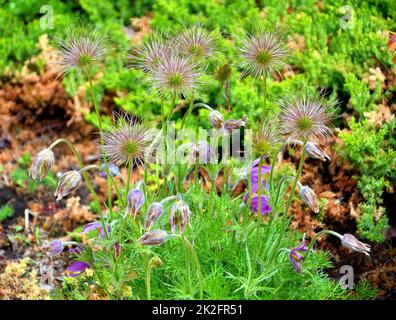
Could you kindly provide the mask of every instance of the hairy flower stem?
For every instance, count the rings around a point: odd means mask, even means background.
[[[297,183],[301,174],[301,173],[305,158],[307,141],[306,138],[303,142],[303,148],[298,167],[292,186],[291,192],[289,196],[285,211],[283,213],[282,220],[283,224],[280,231],[277,239],[276,240],[276,244],[274,248],[274,252],[269,259],[268,261],[270,264],[278,251],[279,251],[279,247],[281,243],[282,239],[287,227],[289,224],[287,220],[288,213],[291,206],[291,203],[296,189]]]
[[[259,162],[258,175],[258,208],[257,217],[258,221],[257,222],[256,235],[255,246],[255,250],[253,258],[253,267],[252,276],[254,276],[259,251],[260,247],[260,238],[259,240],[261,224],[262,219],[261,214],[262,194],[263,194],[262,185],[262,173],[263,159],[261,156]],[[251,277],[250,282],[252,279]]]
[[[296,175],[295,176],[292,187],[291,192],[289,196],[286,208],[284,215],[287,217],[287,215],[291,205],[291,203],[293,199],[297,184],[298,181],[301,173],[305,158],[307,141],[306,138],[303,142],[302,153],[301,152],[300,160]]]
[[[216,179],[215,177],[213,178],[212,176],[211,183],[210,195],[209,202],[209,208],[210,216],[212,216],[214,211],[214,203],[215,185]]]
[[[126,190],[126,196],[127,196],[130,189],[131,178],[132,174],[132,164],[130,161],[128,164],[127,176],[127,180],[125,188]]]
[[[101,204],[97,194],[94,189],[85,171],[80,172],[84,178],[89,189],[97,205],[101,222],[102,223],[102,227],[105,233],[106,239],[109,239],[107,229],[105,225],[103,214],[101,207]],[[74,146],[68,139],[64,138],[59,138],[61,139],[58,139],[50,145],[48,149],[52,150],[58,143],[65,143],[71,150],[77,159],[80,167],[81,169],[83,168],[83,164],[82,159],[76,148]]]
[[[123,197],[121,195],[120,191],[117,186],[114,182],[113,178],[110,172],[108,160],[105,151],[104,146],[103,131],[103,127],[98,104],[94,95],[93,88],[93,83],[91,78],[90,77],[88,81],[89,83],[89,89],[91,97],[94,107],[97,119],[98,119],[98,124],[100,132],[100,140],[102,152],[102,154],[105,166],[105,171],[107,175],[108,190],[109,189],[110,189],[109,185],[114,185],[115,188],[117,193],[118,198],[122,201]],[[108,195],[108,203],[110,215],[112,215],[112,195],[111,191]]]
[[[306,254],[310,254],[309,253],[312,249],[314,244],[322,234],[330,234],[335,236],[339,238],[340,239],[342,239],[342,235],[336,232],[329,230],[323,230],[319,232],[315,235],[315,236],[311,241]]]
[[[276,151],[273,156],[271,163],[270,175],[269,180],[269,185],[271,189],[272,191],[273,189],[273,178],[275,163],[276,165],[278,155],[281,151],[283,147],[283,145],[281,145]]]
[[[222,83],[221,81],[219,85],[218,100],[218,110],[220,110],[222,98],[222,93],[224,85],[223,81]]]
[[[188,250],[193,258],[194,262],[196,266],[199,284],[200,290],[200,297],[199,299],[203,300],[203,279],[201,267],[198,257],[194,248],[188,239],[186,238],[182,235],[181,237],[184,245],[185,245],[186,250]]]
[[[265,74],[263,76],[263,108],[264,112],[266,110],[267,94],[267,78]]]

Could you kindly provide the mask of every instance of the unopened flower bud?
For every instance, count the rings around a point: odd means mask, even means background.
[[[145,196],[143,192],[138,188],[136,188],[129,191],[127,198],[128,203],[127,208],[127,212],[131,214],[134,219],[143,205],[145,201]]]
[[[145,234],[138,239],[138,242],[142,245],[148,245],[150,246],[159,245],[163,244],[166,240],[168,236],[167,232],[166,232],[162,230],[155,230]]]
[[[41,180],[46,176],[53,165],[55,161],[54,155],[52,151],[50,149],[46,148],[37,153],[30,168],[29,173],[30,177],[35,180],[35,179],[39,178],[39,180]]]
[[[219,112],[215,110],[213,110],[209,115],[209,120],[213,127],[217,128],[218,129],[222,128],[224,125],[224,119],[223,115]]]
[[[310,158],[318,159],[323,161],[330,160],[330,157],[319,147],[314,143],[312,142],[307,142],[306,147],[306,151],[308,156],[312,157]]]
[[[364,253],[365,255],[369,256],[369,253],[371,249],[370,245],[367,244],[360,241],[355,237],[351,234],[344,234],[341,239],[342,245],[356,252]]]
[[[304,259],[304,257],[302,254],[302,252],[306,252],[308,249],[305,243],[305,235],[304,233],[302,241],[300,245],[291,249],[289,254],[289,258],[292,264],[294,269],[298,272],[301,272],[302,270],[302,266],[301,264]]]
[[[220,67],[220,68],[216,70],[215,75],[216,79],[220,82],[223,83],[227,81],[231,78],[232,73],[232,69],[230,65],[229,64],[225,64]]]
[[[162,204],[158,202],[153,202],[148,209],[147,216],[146,216],[144,228],[146,229],[150,229],[156,220],[160,217],[163,212],[164,209]]]
[[[114,245],[114,255],[115,259],[119,259],[118,258],[120,254],[120,250],[121,250],[120,246],[118,242],[117,241]]]
[[[58,183],[58,185],[54,195],[54,196],[58,198],[55,200],[59,201],[60,200],[67,195],[74,189],[78,186],[81,180],[81,175],[78,171],[72,170],[64,173],[61,177]]]
[[[183,233],[187,224],[188,224],[190,215],[190,210],[188,204],[183,200],[182,200],[180,195],[179,194],[179,199],[174,203],[171,209],[171,213],[170,220],[171,231],[174,233],[176,229],[177,225],[178,227],[179,225],[180,233]]]
[[[307,186],[302,186],[300,183],[300,196],[303,202],[307,205],[316,213],[320,212],[319,211],[319,208],[317,199],[316,195],[312,189]]]
[[[206,141],[200,141],[195,144],[192,145],[189,155],[189,164],[193,165],[198,163],[200,164],[215,163],[217,159],[216,160],[216,155],[214,151]]]
[[[239,129],[244,126],[245,126],[247,119],[247,118],[245,115],[243,118],[238,120],[232,119],[225,122],[224,127],[226,130],[231,131]]]

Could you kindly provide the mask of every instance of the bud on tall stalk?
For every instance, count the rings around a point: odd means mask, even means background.
[[[47,176],[47,175],[49,171],[52,167],[55,161],[54,155],[51,149],[46,148],[37,153],[30,168],[29,173],[30,177],[34,180],[38,178],[40,181]]]
[[[190,211],[190,209],[188,205],[182,198],[180,194],[178,194],[178,200],[172,205],[171,212],[170,220],[171,230],[173,234],[178,226],[179,227],[180,233],[184,233],[186,225],[189,223]]]
[[[151,246],[160,245],[164,243],[167,240],[168,236],[167,232],[162,230],[155,230],[146,233],[139,238],[138,241],[141,245],[146,245]]]
[[[300,196],[303,202],[307,205],[316,213],[320,212],[319,211],[319,208],[317,199],[316,195],[312,189],[307,186],[303,186],[299,181],[298,184],[298,185],[300,189]]]
[[[134,219],[139,213],[141,208],[145,202],[145,196],[143,192],[140,189],[141,182],[139,182],[136,188],[129,191],[127,196],[127,200],[128,204],[127,203],[126,213],[130,213]]]
[[[59,180],[57,188],[54,194],[55,198],[56,197],[57,202],[70,193],[73,189],[77,188],[81,180],[81,175],[78,171],[74,170],[72,170],[64,173]]]

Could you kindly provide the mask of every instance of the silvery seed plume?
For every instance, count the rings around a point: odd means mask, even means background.
[[[335,117],[334,112],[332,109],[334,103],[326,103],[320,94],[314,96],[305,94],[307,95],[286,98],[280,101],[281,115],[280,113],[281,128],[284,134],[288,135],[289,139],[302,140],[316,140],[321,138],[326,139],[331,133],[330,123]]]
[[[57,202],[67,195],[74,189],[77,188],[81,180],[81,175],[78,171],[72,170],[64,173],[59,180],[57,188],[54,194],[55,197]]]
[[[284,39],[285,30],[281,29],[275,29],[273,32],[268,29],[257,30],[254,34],[246,34],[242,40],[239,48],[239,52],[241,59],[240,65],[243,68],[242,77],[249,75],[251,75],[256,78],[276,72],[280,74],[280,70],[288,64],[284,60],[290,55],[288,47]]]
[[[46,148],[37,153],[33,160],[33,162],[30,168],[29,172],[29,176],[34,180],[38,178],[39,178],[40,181],[46,176],[53,165],[55,161],[54,155],[52,151],[50,149]]]
[[[159,65],[150,75],[148,80],[151,85],[151,89],[156,92],[161,96],[166,97],[178,97],[182,96],[186,97],[190,97],[198,94],[199,86],[201,85],[200,78],[202,73],[198,65],[186,58],[178,56],[175,54],[164,56],[164,60]]]
[[[152,72],[157,68],[163,63],[166,56],[170,55],[172,50],[170,48],[164,41],[161,36],[152,36],[146,40],[143,45],[136,49],[131,55],[132,65],[133,66],[143,70],[147,73]]]
[[[125,115],[121,116],[116,114],[114,121],[114,126],[109,132],[103,132],[104,150],[110,162],[118,166],[122,164],[143,165],[148,161],[147,157],[149,157],[147,151],[152,141],[153,137],[149,130],[143,123],[136,121]],[[102,148],[99,144],[97,148]]]
[[[281,140],[277,122],[276,121],[276,117],[270,119],[267,118],[253,130],[252,137],[252,145],[256,156],[259,157],[267,156],[271,155],[272,151],[276,149]]]
[[[186,28],[173,40],[174,44],[178,51],[180,53],[186,57],[203,58],[210,59],[214,57],[216,44],[214,36],[200,25],[196,25],[189,28]]]
[[[56,54],[58,58],[58,63],[62,68],[62,75],[71,72],[76,72],[78,73],[99,64],[103,62],[108,52],[108,47],[106,43],[106,36],[102,35],[96,29],[92,29],[88,27],[83,26],[79,28],[70,28],[66,31],[66,35],[65,39],[57,39],[57,47]]]

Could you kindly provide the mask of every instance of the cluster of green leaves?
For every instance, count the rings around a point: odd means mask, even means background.
[[[136,241],[144,232],[139,222],[129,216],[124,218],[121,210],[113,221],[109,239],[102,239],[95,230],[89,235],[95,243],[95,251],[87,247],[85,252],[77,257],[78,260],[90,261],[93,272],[73,279],[66,278],[61,288],[54,292],[54,298],[67,299],[89,299],[92,295],[92,285],[96,287],[95,292],[113,299],[147,299],[147,275],[149,269],[151,294],[152,299],[196,299],[200,297],[200,277],[196,264],[192,262],[192,253],[188,251],[183,243],[185,238],[192,243],[200,264],[202,275],[203,299],[347,299],[351,292],[343,290],[336,281],[330,279],[323,269],[331,267],[328,254],[320,251],[309,254],[303,263],[303,273],[297,273],[290,262],[287,249],[299,245],[302,236],[289,229],[284,233],[284,224],[288,222],[279,218],[261,224],[259,231],[260,244],[258,254],[258,267],[252,271],[252,262],[257,240],[256,232],[257,222],[250,213],[246,214],[244,222],[240,224],[241,209],[237,204],[238,200],[227,195],[215,196],[213,207],[210,206],[210,197],[199,184],[193,186],[183,195],[183,199],[189,203],[192,214],[191,223],[182,237],[172,237],[160,246],[140,246]],[[169,204],[162,215],[152,228],[170,231],[169,220],[170,209]],[[150,203],[159,200],[154,193],[146,191],[147,200],[141,211],[143,218]],[[120,244],[120,256],[115,256],[114,243]],[[284,204],[282,200],[272,212],[277,212]]]
[[[382,195],[385,188],[395,184],[396,180],[396,142],[395,138],[396,128],[396,121],[394,120],[386,123],[379,129],[369,124],[368,120],[364,119],[357,123],[356,118],[351,118],[349,125],[351,130],[348,132],[342,132],[340,136],[344,143],[343,149],[339,148],[338,152],[349,160],[352,165],[360,170],[361,176],[354,177],[358,180],[358,186],[365,200],[361,208],[362,212],[361,218],[358,222],[358,227],[361,234],[368,239],[379,242],[384,241],[384,231],[388,223],[388,219],[381,204],[383,204]]]
[[[7,219],[12,217],[14,213],[14,209],[12,205],[8,204],[4,204],[0,209],[0,222],[1,222]]]

